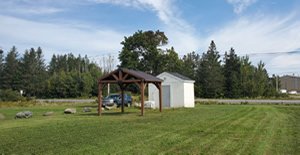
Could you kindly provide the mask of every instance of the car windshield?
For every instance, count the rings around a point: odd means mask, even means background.
[[[118,95],[110,95],[105,98],[107,99],[114,99],[120,96]]]

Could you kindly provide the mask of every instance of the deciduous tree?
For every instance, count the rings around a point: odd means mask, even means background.
[[[135,69],[147,72],[156,75],[162,72],[162,68],[163,60],[162,61],[163,50],[158,47],[160,47],[167,44],[168,40],[169,39],[165,36],[164,32],[159,31],[153,32],[155,31],[138,31],[131,36],[129,37],[125,37],[124,41],[120,42],[123,46],[122,50],[119,54],[120,66],[132,69]]]

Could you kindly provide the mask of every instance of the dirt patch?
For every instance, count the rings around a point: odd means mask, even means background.
[[[5,115],[1,113],[0,114],[0,120],[4,120],[5,119]]]

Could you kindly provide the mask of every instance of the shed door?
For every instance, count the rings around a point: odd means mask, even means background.
[[[170,107],[170,85],[163,85],[162,87],[162,91],[163,97],[162,96],[163,107]]]

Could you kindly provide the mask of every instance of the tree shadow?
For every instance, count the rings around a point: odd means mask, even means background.
[[[81,105],[77,107],[81,108],[88,107],[94,108],[98,108],[98,105]]]
[[[103,112],[100,117],[103,116],[118,116],[132,114],[137,112],[127,112],[121,113],[123,112]],[[85,113],[81,113],[77,116],[99,116],[97,112],[87,112]],[[137,114],[138,116],[138,113]]]

